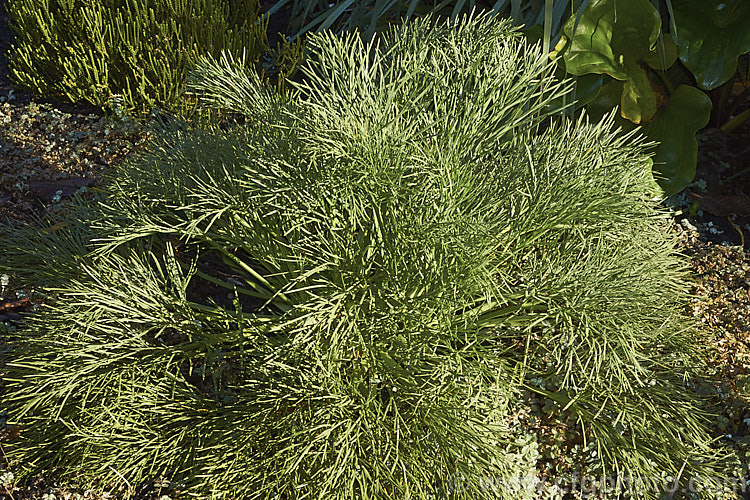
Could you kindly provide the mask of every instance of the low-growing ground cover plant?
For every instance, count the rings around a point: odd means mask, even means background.
[[[276,94],[230,57],[202,60],[191,86],[202,102],[243,117],[233,128],[192,128],[175,121],[165,128],[148,153],[114,173],[103,191],[72,206],[67,218],[49,221],[49,230],[3,227],[1,271],[47,291],[51,303],[13,334],[1,403],[22,434],[4,450],[21,475],[57,467],[61,475],[84,484],[122,482],[130,486],[165,477],[185,493],[222,498],[535,498],[535,490],[519,491],[517,479],[535,473],[535,456],[522,446],[525,431],[510,424],[522,405],[521,390],[535,391],[579,423],[582,436],[597,447],[599,460],[586,473],[646,481],[675,477],[683,483],[721,475],[721,450],[712,447],[702,416],[686,387],[699,368],[695,326],[679,313],[686,298],[686,275],[657,203],[648,197],[651,164],[643,142],[614,132],[611,121],[558,123],[544,114],[570,87],[553,79],[551,62],[507,23],[481,17],[445,24],[424,20],[398,28],[368,45],[355,35],[312,37],[302,83],[284,97]],[[656,497],[652,483],[639,496]]]

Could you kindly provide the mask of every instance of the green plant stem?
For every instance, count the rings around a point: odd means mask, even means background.
[[[654,71],[660,79],[664,85],[668,92],[671,96],[673,94],[676,88],[667,75],[666,71],[660,70],[654,70]]]
[[[743,123],[749,119],[750,119],[750,109],[748,109],[737,115],[723,124],[720,128],[723,132],[729,133],[733,131]]]

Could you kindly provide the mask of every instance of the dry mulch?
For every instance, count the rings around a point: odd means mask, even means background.
[[[0,100],[6,99],[0,105],[0,166],[0,218],[24,220],[32,214],[40,215],[55,208],[64,199],[95,185],[106,170],[131,155],[134,151],[143,146],[145,134],[139,130],[138,125],[131,122],[107,118],[94,113],[68,112],[49,102],[39,104],[34,101],[16,105],[12,89],[0,87]]]
[[[742,477],[750,479],[750,397],[750,254],[741,247],[715,245],[695,238],[683,250],[689,257],[696,281],[693,291],[694,297],[688,311],[703,324],[706,335],[705,342],[713,348],[714,356],[707,361],[713,372],[714,384],[703,389],[711,398],[716,416],[713,423],[714,436],[735,450],[742,463],[739,467]],[[743,498],[750,498],[747,493]]]

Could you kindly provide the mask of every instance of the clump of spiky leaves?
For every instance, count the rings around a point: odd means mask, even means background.
[[[184,84],[189,71],[194,68],[197,58],[206,54],[216,57],[223,50],[246,55],[248,64],[282,82],[292,73],[300,55],[300,44],[285,44],[271,50],[266,33],[268,18],[259,16],[259,0],[167,0],[156,2],[140,0],[43,0],[10,0],[7,7],[16,41],[10,59],[10,75],[16,83],[42,95],[62,97],[73,102],[87,102],[101,108],[143,115],[156,107],[188,115],[193,111],[194,103],[184,99]]]
[[[651,166],[640,142],[616,135],[610,122],[553,124],[542,112],[566,91],[537,47],[528,47],[508,24],[481,17],[450,24],[414,23],[397,29],[370,46],[355,36],[316,35],[297,92],[280,98],[229,58],[203,61],[192,87],[205,101],[248,118],[233,131],[168,128],[150,152],[115,175],[103,196],[76,206],[67,223],[46,232],[4,231],[5,270],[46,285],[56,300],[17,334],[3,402],[24,433],[7,455],[27,472],[57,466],[66,477],[135,483],[162,475],[201,495],[260,498],[431,498],[445,493],[456,498],[519,497],[512,480],[528,473],[507,416],[517,407],[523,387],[543,394],[575,414],[598,447],[604,472],[640,477],[710,475],[717,457],[683,384],[690,371],[690,325],[678,312],[685,298],[683,272],[672,241],[659,224],[660,210],[648,196]]]

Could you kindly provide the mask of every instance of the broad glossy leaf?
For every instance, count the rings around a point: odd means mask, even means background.
[[[660,99],[656,91],[652,86],[647,74],[637,63],[628,62],[626,65],[629,69],[630,78],[624,81],[621,99],[621,112],[622,116],[637,124],[650,120],[657,112]]]
[[[643,131],[649,139],[660,142],[654,154],[654,173],[657,181],[667,196],[677,193],[686,187],[693,179],[695,175],[698,145],[695,135],[697,131],[705,127],[709,120],[712,106],[710,98],[697,88],[681,84],[670,97],[669,102],[654,118],[651,122],[643,127]]]
[[[704,89],[713,89],[728,81],[734,75],[737,68],[737,59],[742,54],[750,51],[750,2],[743,0],[672,0],[674,12],[674,20],[677,30],[675,38],[677,43],[679,57],[683,63],[694,75],[699,86]]]
[[[643,54],[641,60],[654,69],[664,71],[673,66],[677,58],[677,47],[670,34],[667,33],[662,35],[661,43],[657,42],[655,49]]]
[[[635,124],[650,120],[658,110],[659,98],[648,78],[644,64],[661,69],[671,66],[676,58],[676,50],[670,38],[666,37],[659,43],[661,21],[658,13],[648,0],[630,0],[626,2],[613,0],[592,0],[583,12],[574,34],[575,16],[571,17],[562,29],[569,42],[563,56],[567,71],[576,75],[591,73],[605,74],[625,82],[621,113]]]
[[[590,103],[586,105],[587,114],[595,121],[601,120],[604,116],[609,114],[615,109],[619,107],[620,111],[614,118],[615,124],[625,131],[630,131],[637,127],[633,122],[625,118],[622,113],[623,105],[623,97],[626,93],[625,86],[626,82],[612,79],[604,76],[605,80],[596,96]]]
[[[595,121],[600,121],[602,118],[620,105],[620,101],[623,90],[623,82],[618,80],[607,78],[608,81],[603,84],[598,93],[595,99],[590,102],[586,107],[587,114]],[[615,118],[618,125],[621,125],[623,121],[630,125],[632,130],[633,124],[630,122],[622,119],[619,113]]]
[[[575,89],[576,108],[582,107],[593,101],[598,95],[604,83],[604,79],[603,75],[593,74],[588,74],[577,77]]]

